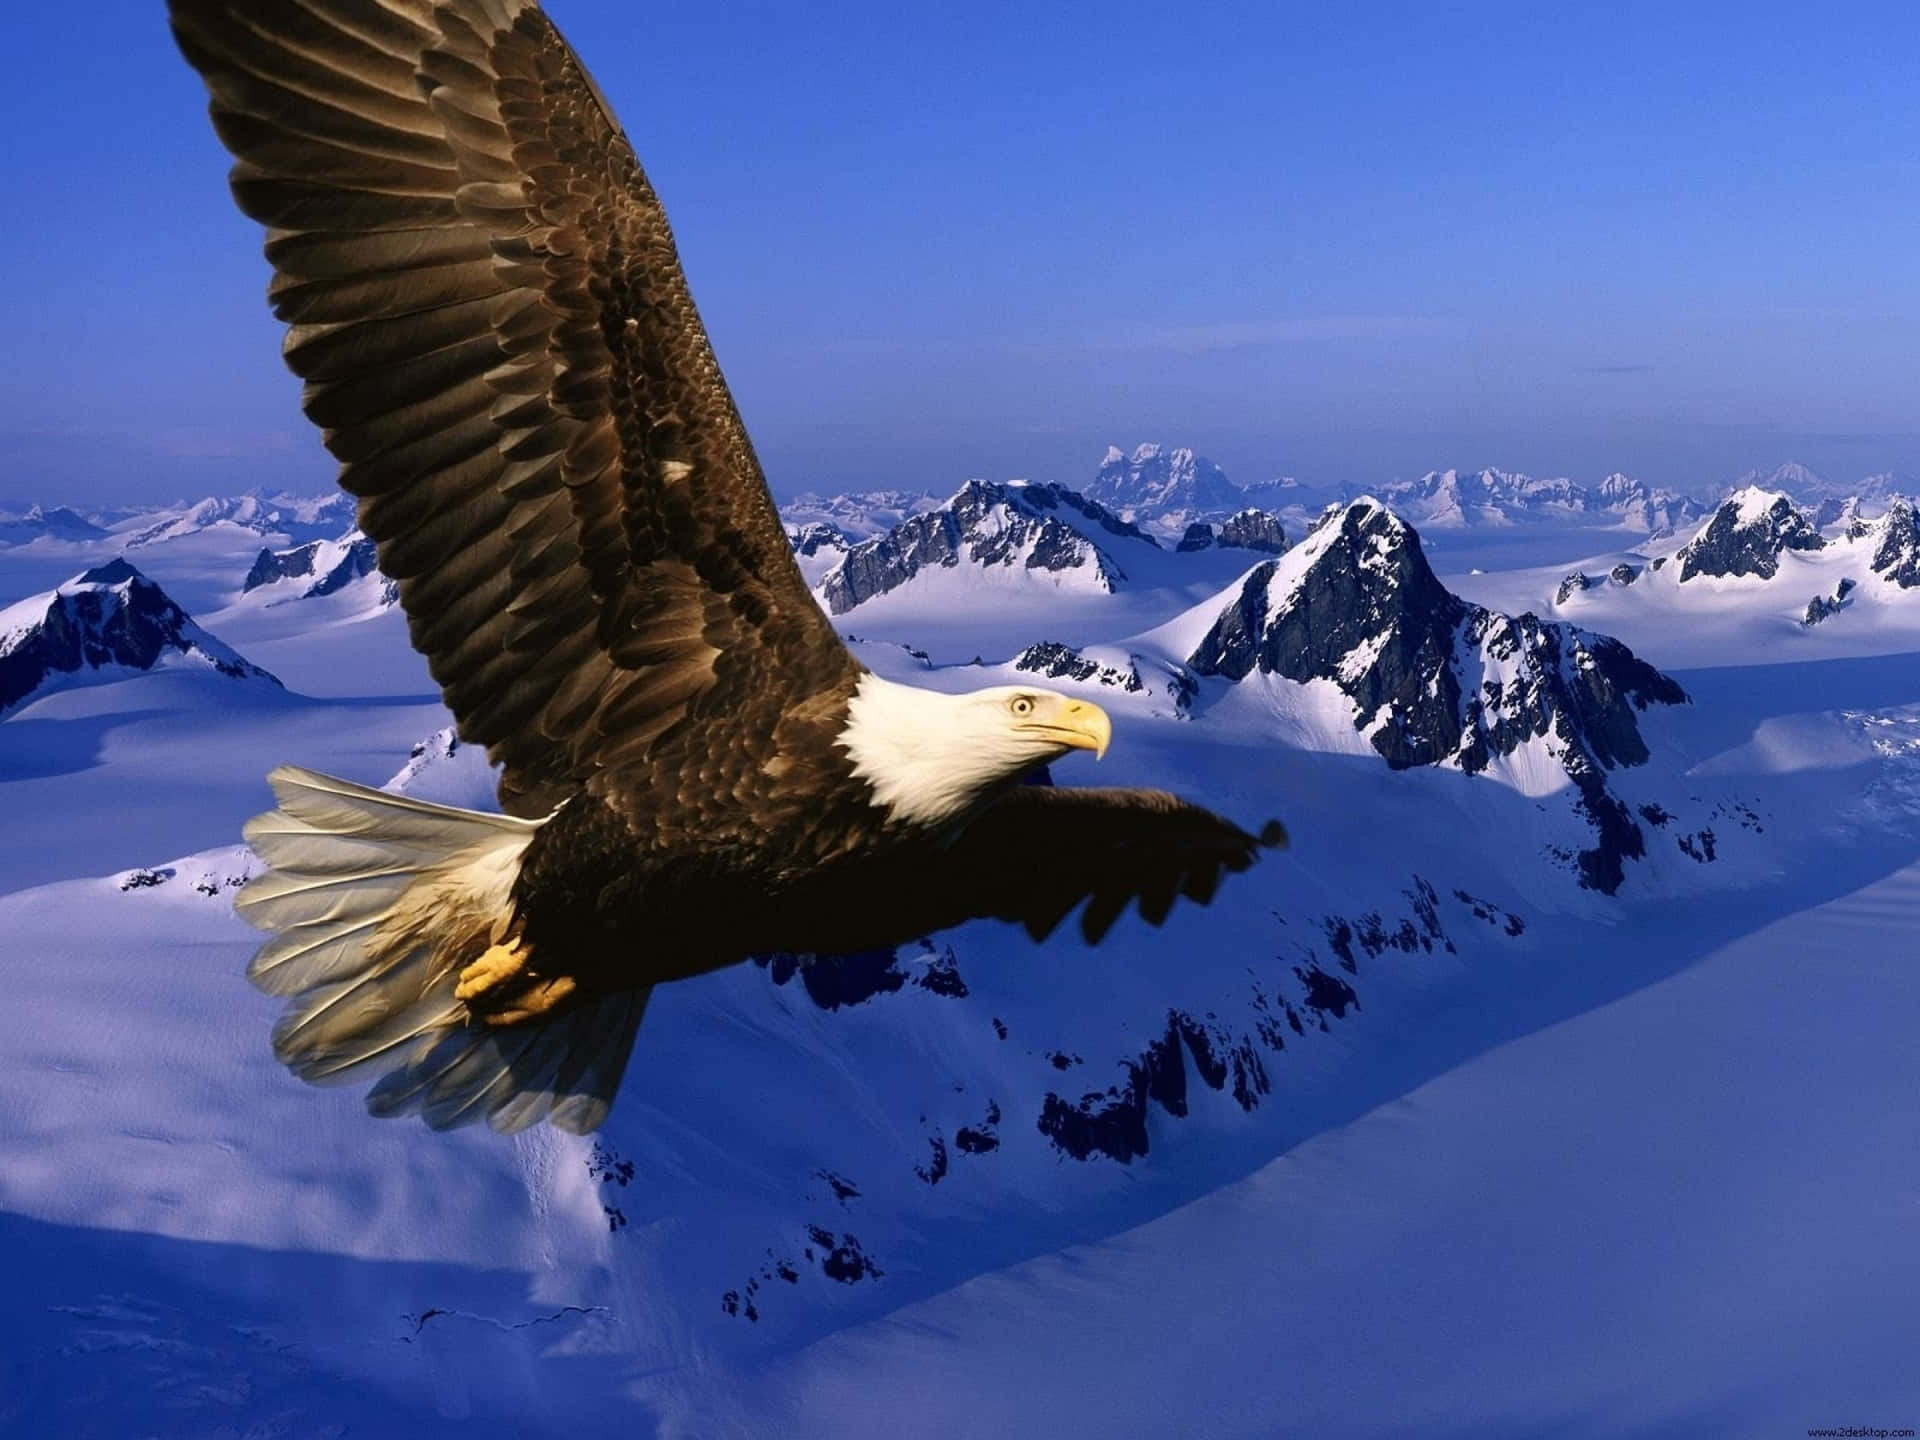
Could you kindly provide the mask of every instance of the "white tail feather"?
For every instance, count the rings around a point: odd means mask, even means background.
[[[437,1129],[485,1118],[502,1131],[517,1130],[541,1118],[578,1133],[601,1123],[618,1086],[646,1003],[644,989],[609,996],[548,1018],[497,1028],[474,1020],[453,992],[460,970],[508,926],[522,858],[541,822],[415,801],[292,766],[269,775],[280,808],[251,820],[244,834],[269,869],[243,889],[235,907],[251,924],[276,933],[255,955],[247,974],[261,990],[293,1000],[274,1030],[275,1054],[301,1078],[322,1085],[384,1074],[367,1098],[377,1116],[417,1111]]]

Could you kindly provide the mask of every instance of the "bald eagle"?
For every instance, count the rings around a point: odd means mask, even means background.
[[[175,37],[207,85],[239,208],[266,226],[272,300],[308,415],[320,428],[460,732],[500,766],[500,815],[436,806],[287,766],[270,776],[278,806],[244,830],[265,867],[237,904],[246,919],[271,933],[248,970],[258,987],[290,1001],[273,1034],[277,1057],[308,1082],[372,1079],[369,1110],[514,1130],[543,1118],[577,1133],[600,1125],[616,1092],[652,987],[770,952],[836,954],[886,947],[981,916],[1020,923],[1037,941],[1082,903],[1081,933],[1097,942],[1131,901],[1157,926],[1180,894],[1199,902],[1285,835],[1272,821],[1256,835],[1159,791],[1035,788],[1022,779],[1075,750],[1106,751],[1110,719],[1091,702],[1027,686],[944,694],[883,680],[856,661],[805,588],[764,478],[692,303],[663,211],[604,96],[533,0],[170,0]]]

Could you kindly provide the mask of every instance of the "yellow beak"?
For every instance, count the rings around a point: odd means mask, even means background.
[[[1111,719],[1102,708],[1088,701],[1070,700],[1048,714],[1038,717],[1019,728],[1044,735],[1051,742],[1067,748],[1093,750],[1097,759],[1103,757],[1110,743],[1112,731]]]

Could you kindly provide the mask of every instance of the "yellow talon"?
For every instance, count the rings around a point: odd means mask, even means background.
[[[508,1026],[539,1018],[548,1014],[575,992],[577,985],[571,977],[560,976],[537,983],[513,999],[509,1008],[485,1013],[482,1018],[490,1026]]]
[[[462,971],[455,989],[455,998],[463,1002],[468,1002],[497,988],[524,972],[530,957],[527,949],[519,945],[508,946],[495,944]]]

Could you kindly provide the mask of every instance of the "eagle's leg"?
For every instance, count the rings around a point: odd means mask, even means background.
[[[531,957],[529,947],[516,939],[510,944],[494,944],[462,970],[455,989],[455,998],[472,1006],[472,1002],[483,999],[490,991],[498,989],[525,972]]]
[[[542,976],[531,968],[531,949],[522,938],[514,937],[506,943],[495,943],[461,971],[454,997],[466,1004],[469,1014],[491,1026],[512,1025],[544,1016],[563,1004],[578,988],[570,976]]]

